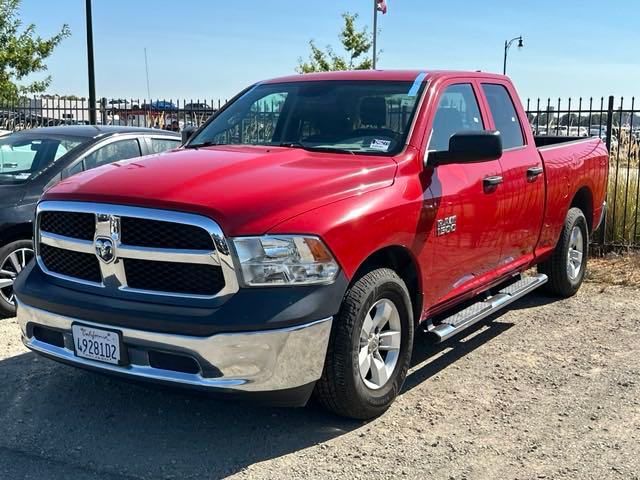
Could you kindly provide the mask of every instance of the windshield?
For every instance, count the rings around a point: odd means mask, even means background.
[[[14,134],[0,139],[0,183],[20,181],[25,181],[52,164],[61,157],[87,140],[73,137],[57,138],[49,138]]]
[[[392,155],[399,152],[404,146],[422,89],[412,89],[413,82],[373,81],[304,81],[289,83],[259,85],[251,89],[219,114],[188,144],[190,148],[209,145],[261,145],[339,151],[351,153]]]

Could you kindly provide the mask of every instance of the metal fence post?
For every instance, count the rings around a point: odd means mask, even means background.
[[[613,121],[614,109],[614,96],[609,96],[608,102],[607,115],[606,143],[607,150],[609,154],[609,160],[608,164],[610,169],[611,150],[612,138]],[[607,215],[605,215],[601,226],[601,244],[603,251],[606,244],[607,234]],[[609,186],[607,184],[607,192]]]
[[[102,97],[100,101],[100,116],[102,125],[107,125],[108,120],[107,115],[107,99],[106,97]]]
[[[609,96],[608,105],[607,116],[607,120],[606,143],[607,149],[610,153],[611,148],[612,134],[613,121],[614,107],[614,96]]]

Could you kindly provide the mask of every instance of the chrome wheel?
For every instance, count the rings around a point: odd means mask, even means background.
[[[584,239],[581,228],[577,225],[573,227],[571,232],[567,260],[567,274],[570,280],[575,281],[580,275],[584,257]]]
[[[387,299],[382,299],[374,304],[365,317],[360,334],[359,352],[358,359],[360,374],[366,386],[371,389],[378,389],[383,387],[392,375],[398,361],[401,342],[401,322],[398,310],[394,303]]]
[[[29,261],[33,258],[34,254],[33,250],[29,248],[20,248],[11,252],[0,265],[0,299],[4,300],[7,303],[13,305],[15,301],[15,297],[13,287],[16,276],[20,273]]]

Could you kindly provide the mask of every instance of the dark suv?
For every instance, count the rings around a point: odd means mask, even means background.
[[[0,315],[13,315],[15,311],[13,285],[16,276],[33,256],[32,243],[32,220],[37,202],[43,191],[61,180],[79,172],[120,160],[157,153],[180,146],[180,137],[177,133],[145,128],[102,126],[60,126],[20,131],[0,138]]]

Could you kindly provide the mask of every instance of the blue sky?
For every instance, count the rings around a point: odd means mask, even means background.
[[[629,97],[640,93],[640,0],[446,0],[389,0],[389,14],[379,17],[379,48],[383,50],[378,66],[382,69],[406,68],[501,71],[504,40],[523,34],[526,47],[519,52],[515,47],[510,50],[509,73],[517,85],[522,97],[623,95]],[[361,24],[371,25],[372,0],[235,0],[93,0],[97,96],[146,97],[144,47],[148,52],[152,98],[228,98],[245,86],[257,80],[293,73],[298,58],[308,55],[307,41],[313,38],[320,46],[338,43],[342,11],[359,12]],[[40,35],[51,35],[63,23],[69,23],[72,34],[49,59],[49,72],[53,77],[50,93],[87,95],[84,0],[23,0],[22,15],[24,23],[34,22]]]

